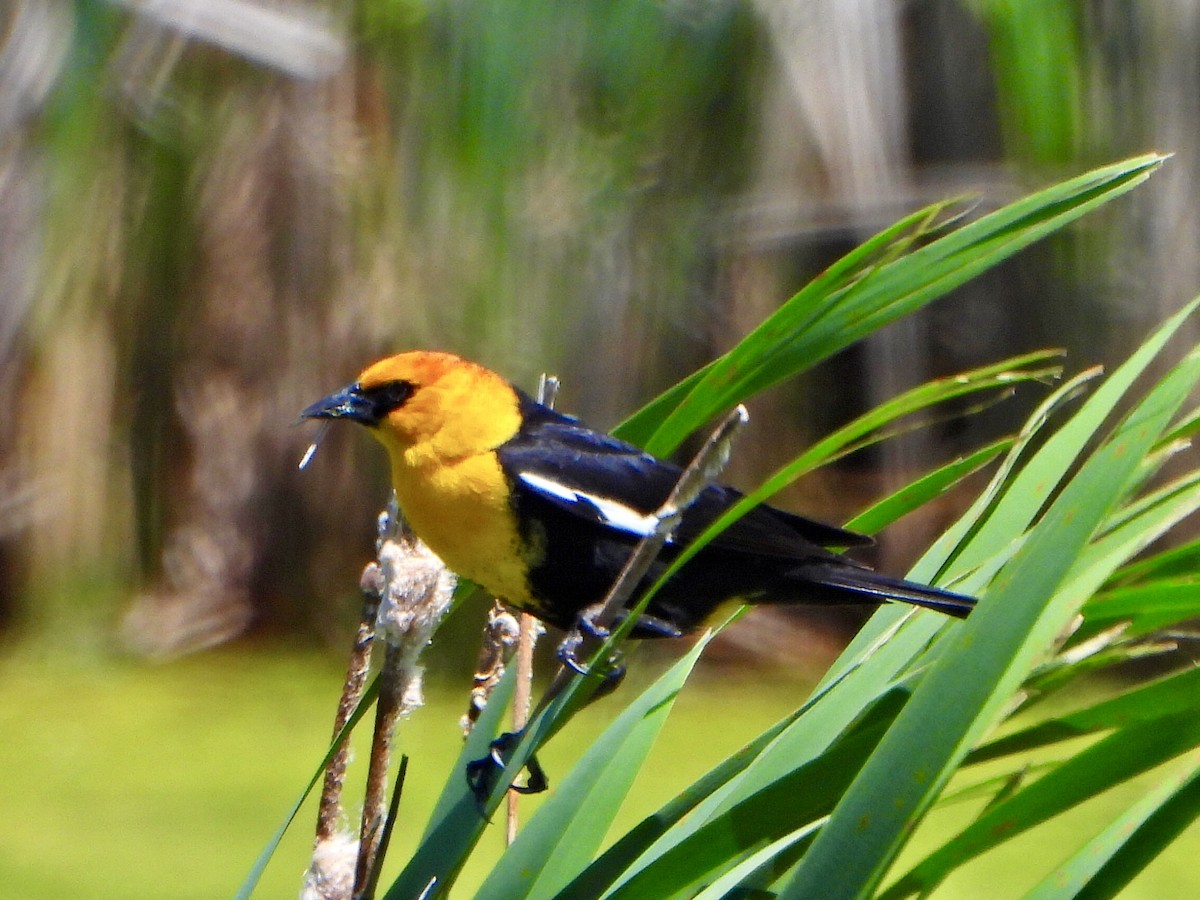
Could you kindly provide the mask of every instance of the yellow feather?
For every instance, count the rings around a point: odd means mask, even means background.
[[[372,432],[389,451],[393,485],[402,511],[418,535],[453,570],[517,606],[528,605],[530,592],[525,560],[509,488],[494,449],[517,433],[521,420],[516,397],[507,382],[486,369],[445,354],[414,351],[384,360],[363,371],[359,382],[368,387],[394,380],[410,381],[417,387],[411,400],[387,415]]]

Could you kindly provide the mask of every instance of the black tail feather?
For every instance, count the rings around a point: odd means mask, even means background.
[[[976,598],[938,588],[880,574],[868,569],[846,566],[819,565],[804,568],[800,574],[804,581],[853,596],[838,599],[848,600],[856,599],[860,602],[897,601],[927,608],[959,618],[965,618],[975,606]]]

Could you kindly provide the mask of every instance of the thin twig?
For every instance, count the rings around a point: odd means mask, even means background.
[[[376,709],[376,718],[363,805],[358,861],[356,868],[353,900],[371,900],[372,873],[378,868],[377,862],[388,817],[387,782],[395,727],[403,708],[403,696],[407,683],[407,676],[403,666],[404,649],[388,644],[380,677],[380,686]]]
[[[384,584],[382,572],[377,563],[372,562],[365,567],[360,583],[364,600],[362,612],[347,670],[344,686],[335,717],[333,736],[335,740],[361,700],[370,668],[370,656],[375,634],[375,625]],[[325,773],[323,790],[320,799],[316,832],[316,843],[328,840],[334,836],[341,813],[341,797],[349,755],[348,745],[344,742],[330,761]]]
[[[396,821],[401,796],[406,779],[409,759],[407,755],[402,755],[383,829],[373,863],[367,876],[362,895],[367,900],[373,900],[376,893],[382,867],[382,861],[386,856]]]
[[[686,510],[727,464],[732,441],[749,420],[745,406],[738,405],[718,426],[681,475],[667,499],[654,515],[655,525],[651,532],[638,543],[604,600],[583,611],[580,617],[587,616],[600,634],[606,633],[622,612],[627,612],[625,605],[646,574]],[[569,683],[576,671],[564,665],[560,667],[552,682],[539,703],[538,712],[546,708]],[[573,654],[582,641],[582,632],[578,630],[563,641],[563,648]]]
[[[456,580],[439,559],[404,528],[394,496],[380,519],[377,553],[381,585],[379,611],[375,621],[376,634],[385,642],[386,650],[379,680],[379,693],[363,807],[363,813],[351,897],[355,900],[370,900],[376,882],[375,873],[381,865],[385,835],[390,833],[387,779],[396,725],[401,717],[422,704],[421,690],[422,672],[418,658],[451,603]],[[399,802],[396,794],[390,808]]]
[[[683,472],[667,499],[655,513],[655,526],[651,534],[641,541],[600,607],[592,622],[606,628],[611,626],[680,521],[684,512],[716,477],[728,462],[732,441],[749,420],[745,406],[739,405],[726,416]]]
[[[519,617],[519,628],[516,658],[517,671],[512,710],[512,727],[515,732],[520,732],[528,722],[531,705],[534,651],[537,639],[542,632],[541,624],[535,617],[523,611]],[[509,847],[515,841],[519,826],[520,792],[510,791],[507,798],[506,843]],[[542,374],[538,390],[538,402],[549,408],[554,407],[560,384],[558,377]]]
[[[553,409],[560,386],[560,382],[557,377],[543,373],[539,381],[538,398],[538,402],[544,406]]]
[[[512,716],[513,731],[520,732],[528,722],[531,704],[534,650],[537,638],[543,629],[535,617],[527,613],[521,613],[519,618],[520,628],[515,659],[517,668],[516,683],[514,689]],[[507,797],[506,845],[511,846],[517,837],[519,821],[520,792],[510,791]]]

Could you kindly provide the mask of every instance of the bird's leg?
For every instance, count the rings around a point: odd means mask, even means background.
[[[604,680],[589,700],[594,700],[611,692],[621,683],[625,674],[625,666],[617,655],[609,660],[604,673],[596,672],[579,661],[578,650],[586,639],[603,640],[609,636],[610,630],[596,623],[596,617],[602,610],[602,605],[596,604],[581,611],[573,628],[566,634],[557,651],[565,668],[579,674],[600,677]],[[469,786],[481,808],[490,794],[496,779],[506,768],[509,756],[523,735],[522,731],[503,733],[490,743],[488,755],[468,763],[466,774]],[[510,789],[523,794],[541,793],[548,788],[548,778],[535,756],[530,756],[525,765],[528,775],[524,785],[513,784]],[[560,673],[541,699],[539,709],[543,708],[559,694],[569,680]]]
[[[522,731],[504,733],[491,742],[487,756],[468,763],[466,774],[469,787],[481,807],[490,794],[497,778],[505,769],[512,751],[523,735]],[[595,616],[602,610],[599,604],[581,611],[574,628],[567,633],[558,650],[558,655],[566,669],[585,675],[594,674],[578,658],[578,650],[586,639],[603,640],[610,632],[596,623]],[[526,761],[527,778],[524,785],[513,784],[510,789],[523,794],[540,793],[548,788],[548,780],[536,757],[532,756]],[[597,690],[593,698],[607,693],[616,687],[624,676],[625,667],[614,659],[603,676],[605,681]],[[541,699],[539,709],[543,708],[559,694],[569,680],[560,673]]]
[[[558,657],[565,667],[580,675],[603,677],[604,683],[598,690],[597,696],[607,694],[616,688],[624,678],[625,666],[618,655],[608,660],[605,669],[602,673],[594,671],[579,661],[578,649],[586,639],[601,641],[610,636],[610,630],[599,623],[598,617],[604,610],[604,604],[594,604],[581,610],[576,619],[575,625],[566,635],[557,650]]]
[[[587,637],[602,641],[610,635],[609,629],[598,624],[597,617],[602,610],[598,605],[594,604],[580,611],[573,626],[565,635],[557,650],[557,656],[563,664],[579,674],[588,674],[586,669],[579,660],[577,651]]]
[[[496,779],[506,768],[509,755],[522,737],[522,732],[505,732],[491,742],[487,756],[468,763],[466,773],[468,784],[478,804],[482,807],[492,790]],[[531,794],[543,792],[548,788],[548,778],[535,756],[530,756],[525,765],[528,775],[524,785],[512,784],[510,789],[523,794]]]

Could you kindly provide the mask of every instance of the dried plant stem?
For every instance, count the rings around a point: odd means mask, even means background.
[[[364,600],[362,612],[348,665],[344,686],[335,717],[333,739],[337,738],[362,698],[370,668],[370,657],[375,635],[375,626],[384,585],[382,572],[376,563],[369,563],[364,570],[360,583]],[[330,839],[334,834],[342,812],[341,798],[350,749],[344,742],[331,760],[325,772],[324,783],[319,805],[316,832],[316,843]]]
[[[380,676],[380,686],[376,709],[376,717],[364,797],[358,858],[355,876],[353,900],[370,900],[372,885],[378,881],[374,874],[385,827],[388,822],[388,803],[387,784],[392,752],[393,738],[397,722],[403,710],[403,698],[408,680],[408,673],[403,663],[404,652],[402,648],[388,644]]]
[[[336,718],[335,737],[339,736],[364,697],[372,644],[378,636],[387,646],[380,674],[375,726],[364,795],[362,820],[358,840],[337,828],[342,815],[341,797],[348,757],[346,748],[339,748],[327,770],[318,818],[316,846],[301,896],[331,900],[372,900],[403,781],[404,764],[390,805],[387,800],[387,781],[397,723],[401,717],[422,704],[422,673],[419,657],[451,603],[457,580],[431,551],[405,529],[394,496],[378,520],[375,561],[366,566],[361,580],[364,608]]]
[[[425,545],[403,528],[394,498],[381,518],[377,553],[384,585],[376,629],[386,648],[379,678],[379,695],[365,791],[357,861],[355,865],[353,900],[372,900],[384,851],[393,826],[389,810],[396,810],[404,774],[399,778],[390,807],[387,801],[387,782],[396,728],[400,718],[422,704],[422,670],[418,660],[452,601],[456,579]]]
[[[400,763],[382,831],[374,858],[361,893],[364,900],[374,900],[382,867],[382,862],[386,855],[396,821],[400,798],[406,778],[408,765],[408,755],[401,755]]]
[[[538,619],[527,613],[522,613],[519,618],[520,627],[516,654],[517,680],[514,689],[512,716],[513,730],[519,732],[528,723],[532,693],[532,674],[535,644],[542,629]],[[507,797],[506,841],[509,846],[515,841],[518,830],[518,817],[521,793],[511,790]]]
[[[606,633],[625,608],[636,587],[643,579],[685,511],[717,476],[727,463],[733,439],[749,420],[745,406],[738,405],[718,426],[681,475],[670,495],[655,514],[656,523],[653,531],[638,543],[604,600],[583,611],[580,617],[586,616],[600,633]],[[539,704],[542,709],[561,692],[574,674],[571,668],[562,665]],[[564,640],[563,649],[573,654],[583,639],[583,633],[578,629]]]
[[[655,514],[656,524],[652,534],[641,541],[604,601],[594,621],[606,629],[613,623],[682,517],[683,513],[716,477],[728,462],[732,441],[748,421],[748,414],[744,406],[738,405],[718,426],[684,471],[667,499]]]
[[[464,737],[468,735],[485,707],[493,691],[505,672],[508,659],[518,641],[520,627],[515,617],[499,600],[494,600],[486,621],[467,711],[460,721]]]
[[[542,631],[541,623],[532,615],[522,612],[519,618],[519,631],[516,655],[517,679],[514,691],[512,713],[512,726],[514,731],[520,732],[528,722],[531,704],[534,651],[537,639]],[[509,846],[516,840],[519,824],[520,792],[510,791],[507,797],[506,841]],[[542,374],[538,390],[538,402],[549,408],[554,407],[560,384],[558,377]]]

